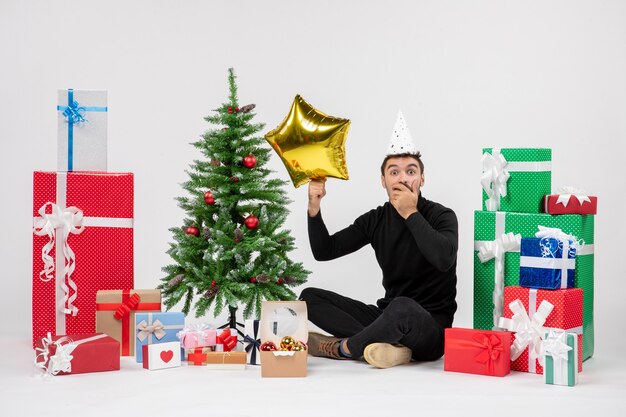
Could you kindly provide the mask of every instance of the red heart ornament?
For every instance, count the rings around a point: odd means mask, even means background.
[[[168,350],[166,351],[161,351],[160,353],[160,357],[163,361],[163,362],[167,363],[173,358],[173,354],[174,355],[172,350]]]

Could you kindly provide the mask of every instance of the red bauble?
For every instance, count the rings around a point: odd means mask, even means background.
[[[280,285],[284,284],[284,282],[283,278],[278,278],[277,283],[279,285]]]
[[[205,203],[211,205],[215,203],[215,200],[213,195],[211,191],[207,191],[204,195],[204,199]]]
[[[215,287],[217,284],[218,283],[214,280],[212,280],[211,285],[213,287]]]
[[[259,224],[259,220],[256,216],[252,215],[251,215],[247,217],[244,222],[245,226],[249,229],[255,229],[257,228]]]
[[[199,236],[199,234],[200,232],[198,228],[194,226],[190,226],[186,228],[185,232],[189,235]]]
[[[228,113],[231,114],[233,113],[233,108],[232,107],[228,107]]]
[[[239,112],[237,111],[239,111],[239,107],[235,107],[235,111]]]
[[[263,343],[260,348],[261,351],[276,351],[277,349],[276,345],[272,342],[268,341]]]
[[[243,158],[243,166],[250,169],[255,167],[257,163],[256,157],[252,154],[250,154]]]
[[[234,176],[231,176],[230,179],[234,182],[238,182],[239,180],[239,178]]]
[[[254,283],[253,284],[257,283],[257,279],[256,277],[252,277],[249,279],[250,283]]]

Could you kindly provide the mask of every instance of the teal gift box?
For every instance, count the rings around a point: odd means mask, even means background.
[[[578,381],[578,371],[577,367],[578,361],[578,338],[576,334],[572,333],[558,332],[552,331],[545,334],[544,340],[542,342],[542,352],[544,356],[544,379],[546,384],[570,386],[575,386]]]
[[[185,320],[185,315],[181,312],[161,312],[157,313],[135,313],[135,326],[136,360],[139,364],[143,362],[143,351],[142,346],[160,343],[179,341],[177,333],[184,328]]]
[[[518,286],[520,282],[520,255],[519,248],[507,249],[516,246],[508,240],[518,233],[522,237],[535,237],[539,225],[561,229],[564,233],[573,235],[585,243],[577,250],[574,287],[583,289],[584,294],[583,313],[583,361],[593,356],[594,346],[594,215],[554,215],[539,213],[515,213],[475,211],[474,224],[474,312],[473,316],[474,328],[490,330],[496,327],[503,310],[503,286]],[[487,259],[490,252],[494,254],[499,247],[498,257]],[[485,261],[481,261],[481,250],[482,256]]]
[[[481,177],[483,210],[528,213],[539,213],[543,211],[542,205],[544,196],[551,194],[551,149],[545,148],[484,148],[482,158],[483,172]]]

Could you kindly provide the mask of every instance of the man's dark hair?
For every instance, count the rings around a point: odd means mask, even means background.
[[[421,174],[425,173],[424,172],[424,165],[421,159],[421,153],[417,151],[416,155],[415,153],[405,153],[393,155],[387,155],[383,161],[381,165],[381,175],[384,176],[385,169],[387,161],[392,158],[396,158],[409,157],[416,159],[420,168]]]

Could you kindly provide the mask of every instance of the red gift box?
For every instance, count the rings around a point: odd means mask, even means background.
[[[474,329],[452,328],[445,328],[444,370],[448,371],[495,376],[504,376],[510,373],[510,348],[513,334],[509,332],[491,331]]]
[[[506,286],[504,290],[504,315],[505,319],[512,319],[514,312],[510,305],[516,301],[520,302],[528,317],[532,322],[535,315],[543,315],[542,301],[546,301],[553,305],[553,309],[547,314],[544,324],[539,324],[543,329],[538,329],[540,338],[545,337],[545,330],[556,329],[578,334],[578,372],[582,372],[582,340],[583,290],[579,288],[552,290],[543,290],[533,289],[516,286]],[[518,358],[513,360],[515,356],[515,346],[516,342],[514,339],[511,355],[512,359],[511,370],[543,374],[543,368],[538,359],[530,360],[529,349],[541,349],[532,342],[532,346],[526,347]],[[514,338],[518,340],[518,334]]]
[[[61,336],[53,336],[49,334],[45,337],[39,338],[36,343],[36,366],[51,375],[61,375],[120,370],[119,342],[107,335],[102,333]]]
[[[547,195],[544,198],[544,212],[555,215],[562,214],[570,214],[593,215],[597,214],[597,197],[571,193],[567,194],[561,193],[563,194]]]
[[[33,182],[33,212],[34,216],[32,310],[33,342],[47,334],[82,334],[95,332],[95,294],[100,289],[130,289],[134,287],[133,270],[133,173],[51,172],[35,172]]]

